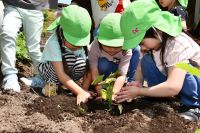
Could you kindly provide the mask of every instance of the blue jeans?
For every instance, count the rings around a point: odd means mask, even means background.
[[[110,74],[116,72],[118,69],[118,64],[117,64],[113,62],[108,60],[107,58],[103,57],[101,58],[99,58],[98,61],[98,67],[99,75],[104,75],[104,78],[103,79],[107,78]]]
[[[137,48],[132,49],[132,56],[130,61],[129,70],[127,75],[128,79],[128,82],[134,81],[134,78],[135,72],[137,68],[139,62],[140,52],[140,46],[135,47]]]
[[[188,73],[187,73],[185,77],[184,83],[180,92],[179,93],[181,101],[182,104],[188,106],[200,106],[200,78],[199,78]],[[151,55],[149,54],[148,54],[144,56],[141,61],[141,67],[143,75],[148,84],[149,87],[153,86],[166,81],[167,80],[167,76],[163,75],[156,66],[156,65]]]

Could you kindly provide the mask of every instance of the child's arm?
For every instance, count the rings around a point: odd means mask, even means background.
[[[92,70],[91,68],[92,77],[92,81],[96,79],[99,75],[98,69],[97,68],[93,68]],[[102,89],[101,85],[97,85],[96,84],[95,89],[97,92],[98,93],[100,93],[101,88]]]
[[[83,78],[83,83],[82,87],[86,92],[88,90],[92,80],[92,76],[90,71],[86,72],[86,73]]]
[[[158,97],[166,97],[178,95],[178,94],[181,90],[183,85],[186,73],[186,71],[175,67],[170,67],[168,70],[168,77],[166,81],[154,86],[145,88],[130,86],[122,88],[122,91],[118,93],[117,92],[117,97],[115,98],[118,102],[122,102],[127,100],[131,98],[135,98],[139,96],[143,96]]]
[[[64,72],[63,63],[60,61],[56,61],[58,62],[52,62],[53,67],[58,78],[61,83],[67,88],[75,94],[77,95],[77,104],[80,104],[82,102],[87,102],[87,101],[90,96],[90,94],[89,93],[85,91],[79,86]]]
[[[126,75],[122,75],[118,77],[117,78],[114,84],[113,89],[113,95],[114,95],[120,91],[124,84],[126,79]]]

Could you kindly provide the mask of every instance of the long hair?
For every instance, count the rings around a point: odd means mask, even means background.
[[[160,51],[161,49],[160,55],[160,59],[163,66],[165,65],[164,60],[164,56],[165,52],[166,44],[169,39],[173,39],[174,37],[171,36],[166,33],[154,28],[149,28],[151,29],[147,30],[144,38],[152,38],[159,39],[159,35],[161,38],[160,37],[161,41],[160,46],[161,44]]]

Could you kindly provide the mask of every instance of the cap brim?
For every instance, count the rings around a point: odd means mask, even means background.
[[[119,47],[123,46],[124,39],[123,38],[115,39],[108,39],[110,40],[100,37],[98,37],[98,41],[102,44],[106,46],[115,47]]]
[[[156,22],[153,26],[158,29],[172,36],[178,36],[182,31],[181,18],[173,15],[170,13],[165,11],[164,13],[164,11],[160,14],[162,14],[162,18],[161,16],[160,21],[156,21]]]
[[[140,44],[138,43],[141,43],[144,38],[144,37],[146,33],[147,32],[141,32],[141,33],[136,36],[135,36],[131,39],[124,39],[124,41],[122,49],[125,50],[126,50],[130,49],[135,48]]]
[[[63,32],[63,34],[66,40],[70,43],[75,46],[87,46],[90,42],[90,35],[89,33],[86,37],[80,38],[72,36],[65,32]]]
[[[59,24],[60,20],[60,18],[61,17],[57,18],[54,22],[53,21],[47,29],[47,31],[51,31],[55,29]]]

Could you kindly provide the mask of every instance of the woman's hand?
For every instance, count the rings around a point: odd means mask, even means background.
[[[139,91],[141,88],[133,86],[125,86],[127,87],[123,87],[121,91],[115,94],[117,95],[115,98],[116,102],[119,103],[126,101],[130,101],[128,100],[133,99],[137,97],[138,95],[139,97]]]
[[[86,103],[90,97],[91,99],[92,97],[90,93],[86,91],[83,91],[77,95],[77,105],[80,105],[82,103]]]

